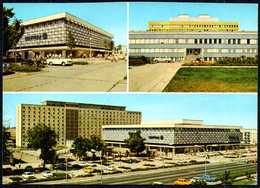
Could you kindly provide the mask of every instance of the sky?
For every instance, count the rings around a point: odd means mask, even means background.
[[[213,18],[219,18],[219,21],[228,22],[240,22],[240,30],[251,31],[257,31],[258,27],[258,8],[257,4],[247,4],[243,3],[239,4],[221,3],[172,3],[160,2],[156,3],[152,2],[148,3],[129,3],[129,30],[138,30],[143,31],[148,29],[148,21],[169,21],[169,17],[178,17],[178,14],[188,14],[192,17],[198,17],[199,14],[209,14]]]
[[[7,8],[14,8],[13,12],[15,13],[15,16],[23,21],[25,21],[41,17],[59,13],[63,12],[67,12],[83,20],[104,30],[114,35],[115,46],[122,45],[127,45],[127,3],[5,3],[3,6]]]
[[[42,101],[48,100],[52,100],[70,102],[77,102],[95,104],[126,106],[128,111],[138,111],[142,112],[142,121],[169,120],[179,120],[184,119],[203,120],[205,125],[219,125],[242,126],[245,128],[257,128],[257,94],[184,94],[186,93],[178,94],[139,94],[135,93],[129,94],[104,94],[96,93],[98,94],[75,93],[57,93],[53,94],[47,93],[3,93],[3,120],[11,120],[11,127],[15,127],[16,104],[41,104]]]

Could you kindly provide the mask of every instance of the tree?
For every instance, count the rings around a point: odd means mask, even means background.
[[[129,132],[129,138],[124,140],[125,144],[126,142],[126,147],[130,149],[131,152],[136,152],[138,156],[139,154],[139,153],[145,150],[145,143],[144,145],[145,138],[142,138],[141,135],[141,131],[139,130],[135,132]]]
[[[122,48],[122,45],[120,43],[117,48],[118,48],[119,52]]]
[[[110,41],[109,46],[112,51],[114,47],[114,41]]]
[[[246,171],[245,174],[248,180],[248,185],[250,185],[251,180],[252,182],[253,177],[250,172]]]
[[[70,149],[70,152],[75,156],[80,159],[85,156],[86,152],[89,151],[90,151],[91,147],[90,140],[88,138],[84,138],[80,137],[78,138],[74,141],[72,145],[72,149]]]
[[[8,8],[3,7],[3,27],[4,25],[3,32],[4,35],[3,40],[3,49],[5,56],[7,52],[7,51],[12,48],[15,48],[18,42],[22,36],[24,32],[24,30],[22,26],[21,25],[21,20],[19,20],[15,18],[13,22],[13,24],[9,25],[9,21],[14,17],[15,13],[13,13],[13,8],[8,9]]]
[[[66,44],[71,50],[76,47],[76,43],[74,38],[71,32],[72,31],[69,31],[67,37],[67,43]]]
[[[97,151],[101,151],[104,150],[105,144],[104,142],[99,136],[95,135],[91,135],[90,138],[90,148],[95,151],[94,153],[93,151],[92,159],[96,158],[95,157],[95,153]]]
[[[106,41],[104,38],[104,48],[107,49],[108,47],[107,39]]]
[[[37,124],[36,126],[31,129],[30,128],[27,132],[27,136],[26,138],[28,142],[28,147],[33,149],[36,150],[40,149],[41,150],[40,159],[43,159],[44,163],[43,164],[43,169],[45,166],[46,162],[53,160],[54,158],[55,153],[53,149],[52,148],[57,145],[56,137],[57,139],[57,134],[49,127],[48,127],[44,124]]]
[[[218,178],[222,183],[222,185],[232,185],[232,183],[234,179],[235,178],[230,175],[230,171],[225,171],[224,173],[219,175]]]

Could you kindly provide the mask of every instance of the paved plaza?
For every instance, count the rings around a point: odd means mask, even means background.
[[[173,63],[163,63],[151,64],[147,64],[140,66],[132,66],[129,70],[129,91],[132,92],[162,92],[163,90],[167,85],[179,69],[183,63],[177,62]]]
[[[127,63],[122,60],[117,62],[113,62],[105,60],[100,60],[87,65],[59,66],[48,66],[44,68],[42,72],[28,73],[16,72],[15,74],[7,75],[3,77],[3,91],[10,91],[21,92],[25,91],[54,92],[127,92],[127,80],[125,79],[127,74]]]

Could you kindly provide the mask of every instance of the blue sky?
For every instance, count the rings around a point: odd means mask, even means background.
[[[257,94],[83,94],[76,94],[72,93],[68,94],[58,93],[59,94],[39,93],[35,93],[31,94],[27,93],[3,93],[3,119],[7,120],[11,119],[11,126],[15,126],[16,105],[21,103],[28,104],[41,104],[40,101],[53,100],[71,102],[77,102],[97,104],[117,105],[126,106],[128,111],[142,111],[142,120],[146,121],[159,120],[172,120],[185,119],[204,120],[204,125],[227,125],[242,126],[245,128],[257,128]]]
[[[178,17],[178,14],[190,14],[190,17],[198,17],[199,14],[209,14],[213,18],[219,18],[219,21],[223,21],[240,22],[240,30],[257,31],[258,27],[258,8],[257,4],[247,4],[243,3],[239,4],[219,3],[166,3],[164,2],[156,3],[150,2],[152,3],[129,3],[129,30],[148,30],[148,21],[169,21],[169,17]]]
[[[15,15],[18,19],[22,19],[22,21],[26,21],[32,19],[50,15],[63,12],[67,12],[81,19],[102,29],[114,35],[114,39],[116,47],[118,44],[125,45],[127,44],[127,3],[6,3],[2,6],[9,8],[14,8]]]

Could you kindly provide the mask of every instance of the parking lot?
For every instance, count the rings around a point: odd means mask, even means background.
[[[87,161],[82,165],[70,154],[65,151],[61,151],[60,156],[61,158],[65,156],[71,159],[69,162],[67,169],[68,175],[73,178],[85,176],[89,173],[83,171],[84,167],[90,167],[94,169],[93,175],[100,176],[100,170],[102,169],[104,173],[110,173],[116,171],[129,172],[133,173],[130,169],[137,169],[144,168],[148,169],[161,170],[163,165],[166,168],[171,167],[175,164],[190,164],[191,160],[199,162],[203,162],[206,160],[210,162],[210,164],[222,165],[225,164],[246,164],[249,160],[252,164],[252,161],[257,157],[255,152],[249,152],[235,158],[229,158],[225,152],[222,153],[222,155],[213,155],[215,152],[204,153],[199,153],[196,155],[184,154],[180,154],[165,156],[157,157],[149,159],[145,157],[144,158],[132,157],[122,157],[120,162],[120,157],[109,157],[102,161],[102,167],[99,159],[93,162]],[[37,160],[37,152],[29,151],[30,152],[25,151],[22,155],[22,159],[28,159],[31,154],[32,163],[29,162],[20,164],[20,167],[17,163],[15,167],[11,167],[10,165],[4,165],[4,168],[21,169],[25,169],[26,166],[31,165],[34,169],[39,168],[41,163],[40,160]],[[51,168],[51,164],[47,164],[45,168],[52,169],[50,173],[55,173],[66,172],[66,168],[60,167],[55,169]],[[9,183],[11,182],[10,178],[12,175],[3,176],[3,183]],[[38,172],[33,174],[37,179],[44,178],[42,172]],[[186,169],[195,165],[184,165]],[[15,157],[20,157],[20,154],[16,154]],[[206,159],[205,156],[211,156]],[[88,163],[94,164],[93,166]],[[177,167],[178,170],[181,167]],[[204,165],[204,163],[200,165]],[[17,176],[21,176],[21,174]]]
[[[41,91],[48,92],[50,91],[59,92],[59,91],[66,92],[127,92],[127,82],[126,78],[127,72],[127,63],[122,60],[117,62],[113,62],[104,60],[100,60],[88,65],[59,66],[47,66],[40,72],[27,73],[21,72],[16,72],[15,74],[7,75],[3,77],[3,91]]]

